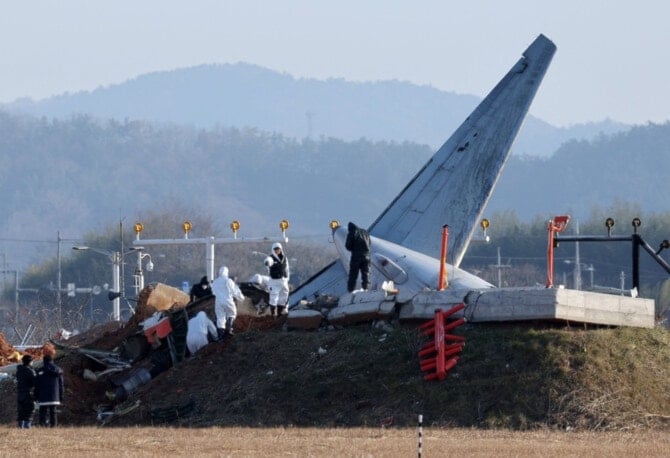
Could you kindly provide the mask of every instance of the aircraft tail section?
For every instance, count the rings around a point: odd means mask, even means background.
[[[556,45],[541,34],[525,51],[520,59],[445,143],[423,167],[373,223],[369,230],[371,235],[429,256],[439,257],[442,227],[449,224],[449,238],[448,261],[455,266],[459,266],[508,156],[511,147],[556,50]],[[335,262],[313,277],[291,294],[291,302],[324,294],[340,295],[346,291],[346,271],[339,262]]]
[[[370,227],[370,234],[431,256],[440,256],[440,232],[443,225],[449,225],[449,259],[455,266],[459,265],[509,154],[510,149],[557,47],[547,38],[541,34],[527,49],[519,60],[464,122],[406,186]]]

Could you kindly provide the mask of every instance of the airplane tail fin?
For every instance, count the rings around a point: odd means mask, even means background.
[[[444,224],[448,224],[450,236],[449,250],[454,265],[459,265],[509,154],[510,149],[555,52],[556,47],[545,35],[540,35],[525,51],[522,58],[517,62],[464,122],[414,177],[370,227],[370,234],[429,255],[438,256],[440,240],[436,234]]]
[[[452,265],[459,266],[508,156],[511,147],[556,50],[556,45],[543,35],[539,35],[495,87],[371,225],[369,231],[374,236],[430,256],[438,256],[440,252],[440,231],[445,224],[449,225],[449,250]],[[346,291],[346,273],[340,263],[335,262],[308,280],[291,295],[291,303],[328,293],[338,295]]]

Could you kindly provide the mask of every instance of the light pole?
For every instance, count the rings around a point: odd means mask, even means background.
[[[140,235],[143,230],[143,224],[138,222],[134,227],[136,237],[132,244],[153,245],[191,245],[200,244],[205,245],[206,270],[208,279],[212,279],[216,278],[215,267],[215,244],[241,243],[261,241],[265,242],[273,240],[268,237],[246,238],[238,238],[236,233],[240,230],[240,225],[239,221],[235,220],[230,225],[233,235],[233,239],[223,238],[217,238],[213,236],[203,238],[189,239],[189,233],[193,227],[190,221],[185,221],[182,225],[184,235],[184,239],[140,239]],[[285,243],[289,242],[286,233],[289,226],[289,221],[284,219],[278,224],[282,234],[281,240]],[[135,246],[136,249],[141,247]]]
[[[112,264],[112,277],[113,275],[112,289],[108,294],[109,299],[113,301],[113,321],[120,321],[120,298],[123,293],[120,289],[120,272],[121,262],[124,256],[133,252],[138,251],[138,248],[144,248],[142,247],[137,247],[130,251],[123,254],[117,251],[102,249],[85,246],[75,246],[71,249],[79,251],[92,251],[107,256],[110,260]]]
[[[59,324],[58,322],[59,329],[62,325],[62,299],[61,295],[62,283],[62,276],[61,253],[60,249],[61,243],[60,230],[57,233],[57,304],[59,316]]]
[[[145,247],[139,246],[131,249],[137,252],[137,262],[136,269],[134,275],[134,283],[135,293],[138,298],[140,293],[144,288],[144,276],[142,268],[142,259],[149,256],[149,261],[147,262],[146,267],[147,271],[152,272],[154,268],[154,265],[150,254],[144,252]]]
[[[568,259],[563,262],[568,265],[573,264],[574,266],[574,275],[575,289],[581,290],[581,277],[582,269],[590,273],[590,286],[592,290],[594,286],[594,271],[596,270],[592,264],[586,264]]]

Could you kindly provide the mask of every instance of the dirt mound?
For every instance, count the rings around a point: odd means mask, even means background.
[[[417,353],[423,342],[414,327],[401,327],[385,332],[366,325],[328,331],[284,331],[285,320],[247,314],[238,316],[234,335],[209,345],[137,388],[126,401],[140,406],[112,422],[114,426],[167,424],[198,427],[217,426],[346,426],[415,425],[417,414],[423,414],[426,425],[524,429],[543,427],[612,430],[627,430],[637,428],[668,428],[670,416],[670,333],[660,329],[539,329],[530,325],[465,325],[466,346],[457,365],[444,382],[424,382]],[[96,425],[96,406],[109,402],[105,394],[112,385],[109,379],[93,382],[82,377],[84,369],[99,370],[95,362],[71,350],[59,349],[56,361],[65,371],[66,399],[62,411],[63,425]],[[125,328],[105,332],[95,344],[97,348],[115,345]],[[13,424],[16,404],[6,401],[0,408],[0,423]],[[0,383],[0,395],[5,399],[15,399],[14,383]]]
[[[20,351],[7,342],[4,335],[0,332],[0,366],[3,366],[17,363],[21,361],[21,359],[24,354],[30,354],[35,359],[41,359],[43,356],[43,348],[30,348]]]
[[[0,332],[0,365],[6,365],[16,363],[20,361],[21,357],[21,353],[16,350],[12,345],[7,342],[3,334]]]

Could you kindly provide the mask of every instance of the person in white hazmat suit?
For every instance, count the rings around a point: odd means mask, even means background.
[[[237,311],[235,300],[241,301],[246,299],[234,281],[228,277],[228,267],[222,266],[219,270],[219,275],[212,284],[212,292],[215,296],[216,327],[219,331],[221,338],[225,333],[232,334],[234,321],[236,317]]]
[[[269,271],[270,278],[268,282],[269,294],[269,303],[272,317],[281,316],[288,302],[289,294],[289,284],[290,270],[287,256],[283,252],[282,244],[277,242],[272,245],[271,255],[266,258],[264,262]]]
[[[191,355],[195,354],[199,349],[205,346],[209,343],[209,336],[213,340],[218,340],[218,335],[217,328],[204,311],[200,311],[188,321],[187,339],[186,337],[187,347]]]

